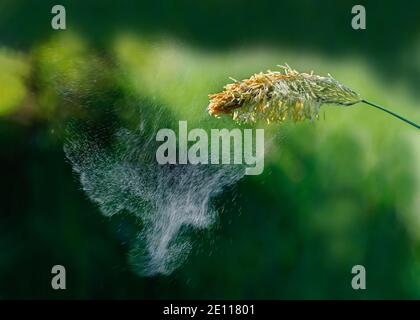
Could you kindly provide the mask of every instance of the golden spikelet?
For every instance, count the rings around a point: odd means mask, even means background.
[[[242,123],[254,123],[261,119],[269,122],[281,122],[287,120],[299,121],[307,119],[313,120],[317,118],[321,104],[328,104],[351,105],[362,101],[358,94],[340,83],[330,76],[324,77],[306,73],[300,73],[286,65],[283,72],[270,72],[255,74],[248,79],[225,85],[223,92],[209,95],[210,101],[208,108],[209,114],[217,117],[223,114],[230,114],[235,121]]]

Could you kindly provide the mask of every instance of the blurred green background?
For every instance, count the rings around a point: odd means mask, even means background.
[[[214,200],[220,208],[219,222],[212,230],[197,233],[194,251],[185,264],[171,275],[143,278],[133,272],[128,261],[127,229],[132,224],[127,217],[105,218],[83,192],[63,152],[66,122],[74,118],[101,121],[113,107],[132,101],[133,107],[166,109],[175,120],[189,120],[189,126],[221,127],[233,125],[229,119],[211,120],[206,112],[207,94],[220,91],[230,75],[237,80],[286,62],[298,70],[332,75],[370,100],[420,122],[420,3],[413,1],[316,1],[293,0],[281,1],[220,1],[59,1],[67,9],[67,31],[51,30],[51,8],[57,1],[0,0],[0,163],[1,167],[0,242],[0,298],[195,298],[336,299],[420,298],[420,143],[417,130],[377,110],[361,105],[347,108],[324,105],[320,119],[314,122],[270,126],[266,128],[266,137],[276,137],[266,154],[264,175],[254,177],[248,176]],[[51,267],[60,263],[67,268],[67,291],[51,290]],[[357,264],[365,265],[367,272],[367,290],[357,292],[351,288],[351,267]],[[351,28],[351,7],[356,4],[364,4],[367,12],[367,30],[356,31]]]

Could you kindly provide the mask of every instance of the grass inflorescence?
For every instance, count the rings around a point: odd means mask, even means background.
[[[359,94],[339,82],[330,75],[326,76],[321,76],[310,73],[301,73],[286,65],[281,67],[283,71],[270,71],[254,74],[248,79],[227,84],[222,92],[209,95],[210,102],[208,108],[209,115],[218,117],[223,114],[231,115],[237,123],[253,123],[263,120],[268,123],[285,121],[290,120],[294,121],[311,120],[318,118],[321,104],[332,104],[348,106],[361,102],[380,109],[420,129],[420,127],[416,124],[384,108],[362,99]]]

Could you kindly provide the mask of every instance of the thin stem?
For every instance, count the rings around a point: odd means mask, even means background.
[[[418,129],[420,129],[420,126],[417,124],[395,113],[385,108],[370,102],[365,100],[360,101],[366,104],[370,105],[388,113],[396,117],[401,120],[406,122],[415,127]]]

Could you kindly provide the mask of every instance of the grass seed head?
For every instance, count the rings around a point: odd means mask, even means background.
[[[280,122],[288,120],[299,121],[307,119],[313,120],[317,118],[321,104],[351,105],[360,102],[361,98],[357,93],[338,82],[330,74],[326,77],[305,73],[300,73],[286,65],[282,67],[284,72],[272,71],[255,74],[248,79],[225,85],[223,92],[209,95],[210,103],[208,107],[209,114],[217,117],[223,114],[230,114],[235,121],[242,123],[254,123],[260,120],[264,120],[268,122]]]

